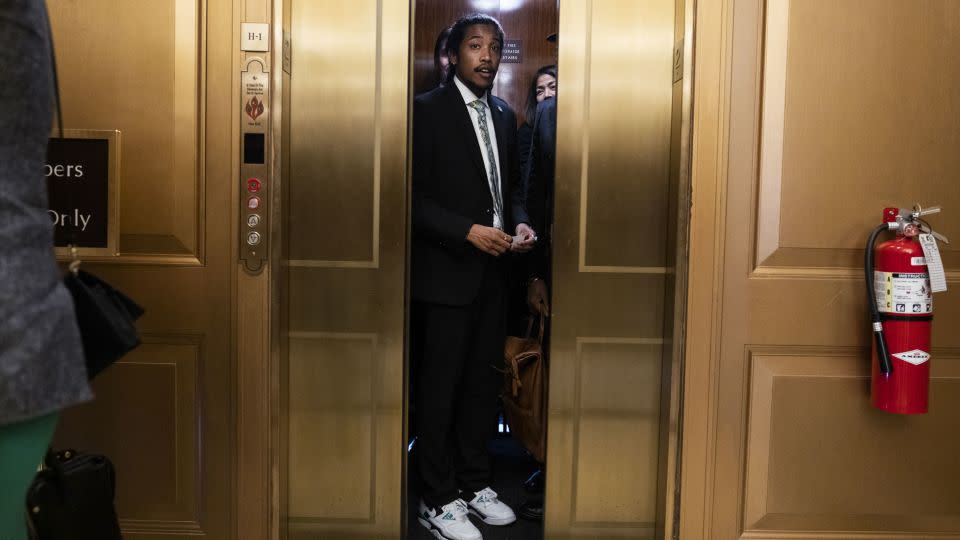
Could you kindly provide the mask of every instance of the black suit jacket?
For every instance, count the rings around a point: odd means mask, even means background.
[[[416,97],[414,101],[412,207],[412,295],[415,300],[448,305],[465,305],[474,301],[485,270],[505,272],[507,254],[497,258],[483,253],[466,241],[466,235],[473,224],[493,226],[493,203],[480,146],[466,105],[456,85],[449,84]],[[498,147],[504,227],[508,234],[513,235],[516,223],[529,222],[523,205],[516,137],[516,116],[502,99],[487,95]]]
[[[550,283],[550,250],[552,243],[552,229],[553,225],[556,146],[556,99],[550,98],[538,104],[527,163],[523,176],[526,209],[529,214],[530,223],[539,236],[533,250],[524,256],[527,278],[538,277]]]

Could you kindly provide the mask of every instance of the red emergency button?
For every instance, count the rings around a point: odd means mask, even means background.
[[[247,181],[247,191],[251,193],[255,193],[260,192],[261,188],[261,181],[256,178],[248,178]]]
[[[248,199],[247,203],[248,209],[254,210],[259,208],[261,201],[260,197],[254,196]]]

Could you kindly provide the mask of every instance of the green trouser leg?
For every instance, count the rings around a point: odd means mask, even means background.
[[[25,540],[27,536],[25,524],[26,513],[25,506],[25,498],[27,490],[44,456],[55,430],[58,414],[51,414],[36,419],[0,426],[0,540]]]

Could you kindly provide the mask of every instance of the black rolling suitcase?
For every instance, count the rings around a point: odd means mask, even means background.
[[[122,538],[114,504],[115,486],[115,470],[109,459],[101,455],[79,453],[70,449],[55,453],[48,451],[43,469],[39,471],[27,494],[27,509],[30,525],[31,539],[38,540],[118,540]]]

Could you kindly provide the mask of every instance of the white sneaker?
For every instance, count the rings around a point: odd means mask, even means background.
[[[475,497],[469,503],[469,511],[478,517],[485,523],[491,525],[507,525],[516,521],[516,516],[513,510],[506,504],[498,500],[498,494],[488,487],[476,492]]]
[[[419,505],[418,518],[419,523],[429,530],[439,540],[482,540],[482,535],[469,519],[467,504],[461,499],[457,499],[444,506],[438,511],[429,507],[421,500]]]

